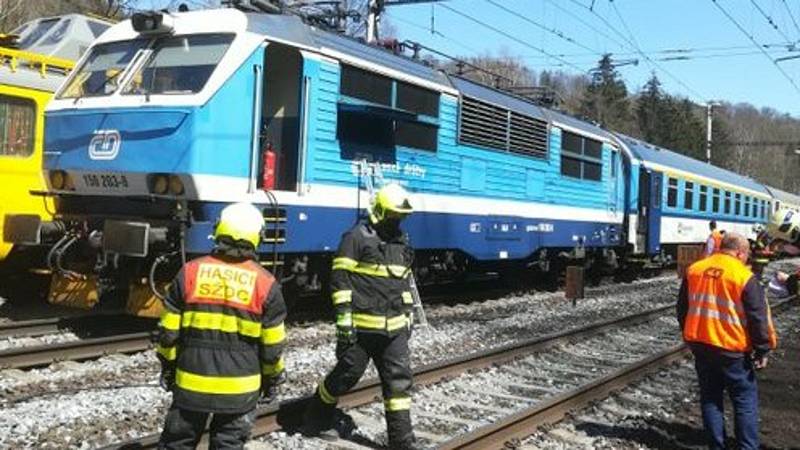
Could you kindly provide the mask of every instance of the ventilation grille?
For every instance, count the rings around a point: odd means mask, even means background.
[[[469,97],[462,97],[459,136],[459,143],[468,144],[500,150],[529,156],[546,157],[548,140],[548,127],[547,122],[521,114]]]

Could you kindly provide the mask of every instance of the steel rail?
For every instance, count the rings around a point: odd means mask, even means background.
[[[415,385],[431,384],[464,372],[487,367],[537,352],[564,342],[594,335],[622,326],[635,325],[663,315],[674,308],[670,305],[610,320],[599,322],[575,329],[546,335],[532,339],[475,353],[443,362],[419,367],[414,370]],[[280,430],[285,427],[296,427],[310,396],[288,400],[278,405],[271,405],[259,410],[251,436],[262,436]],[[380,382],[374,378],[358,384],[350,391],[339,398],[338,406],[348,408],[358,407],[372,402],[381,396]],[[104,447],[104,449],[146,449],[157,448],[159,434],[151,434],[137,439]],[[206,445],[208,436],[206,432],[200,446]]]
[[[152,347],[152,332],[148,331],[96,338],[84,339],[76,341],[25,347],[0,351],[0,368],[5,369],[13,368],[24,369],[47,365],[55,362],[70,360],[79,361],[93,359],[114,353],[133,353],[143,351]]]
[[[498,449],[505,448],[506,443],[515,439],[521,439],[531,435],[534,430],[543,425],[556,422],[566,416],[569,412],[584,406],[593,401],[608,397],[610,393],[626,386],[658,368],[684,358],[688,355],[689,350],[685,343],[681,343],[621,368],[603,377],[574,389],[555,396],[541,403],[513,414],[495,422],[476,429],[471,432],[457,437],[439,445],[437,450],[457,450]],[[776,310],[784,307],[794,300],[794,296],[773,306]]]
[[[62,318],[51,318],[49,319],[40,319],[0,324],[0,338],[19,337],[26,337],[39,336],[59,331],[59,324],[62,323]]]

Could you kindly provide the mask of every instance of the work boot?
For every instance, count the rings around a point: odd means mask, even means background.
[[[388,448],[391,450],[412,450],[421,449],[414,436],[412,429],[410,414],[410,410],[403,410],[399,411],[386,412],[387,431],[388,439]]]
[[[390,439],[388,447],[391,450],[423,450],[424,448],[416,439],[413,435],[405,439],[401,440],[394,440]]]
[[[317,393],[315,394],[304,413],[303,418],[303,423],[300,430],[303,435],[311,437],[319,437],[328,440],[335,440],[339,438],[338,432],[334,428],[334,423],[335,405],[327,404],[322,401]]]

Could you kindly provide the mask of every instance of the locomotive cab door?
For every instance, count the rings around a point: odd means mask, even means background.
[[[266,47],[264,61],[262,119],[259,150],[260,149],[258,185],[260,189],[293,191],[297,189],[301,160],[299,154],[302,136],[302,105],[301,98],[303,78],[303,57],[297,48],[273,42]]]

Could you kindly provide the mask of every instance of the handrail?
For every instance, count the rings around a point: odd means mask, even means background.
[[[0,47],[0,68],[8,62],[10,68],[12,72],[16,72],[21,62],[26,62],[32,67],[38,65],[42,78],[47,75],[48,68],[52,68],[66,72],[68,72],[74,67],[75,63],[70,60],[56,57],[48,56],[36,53]]]

